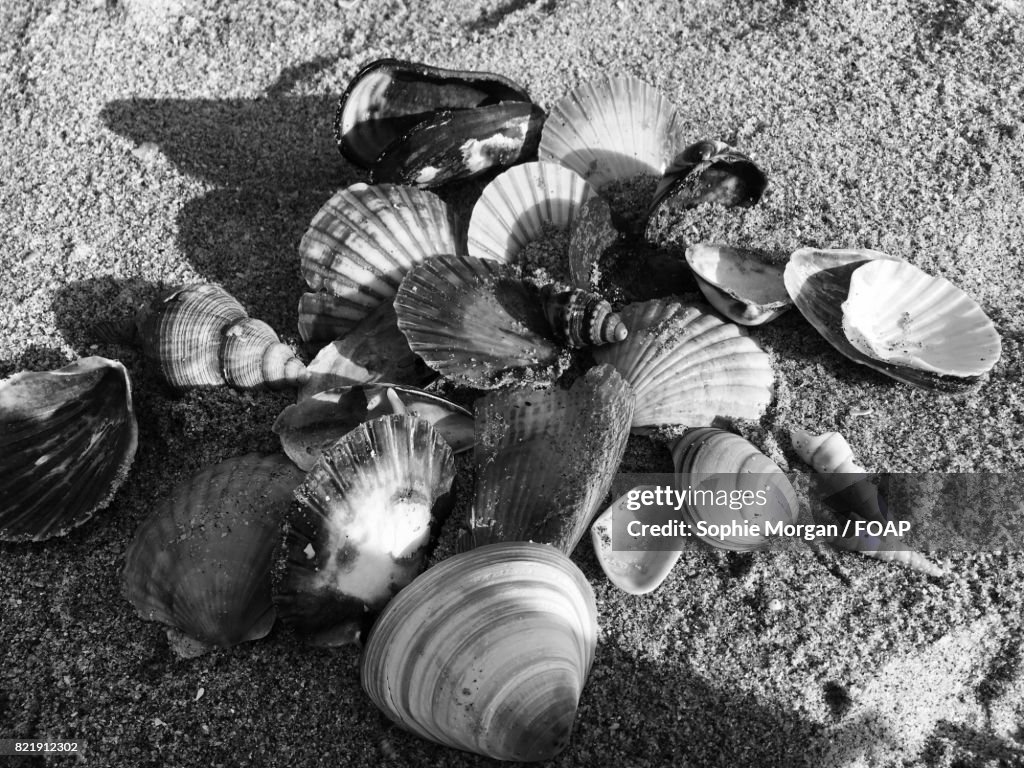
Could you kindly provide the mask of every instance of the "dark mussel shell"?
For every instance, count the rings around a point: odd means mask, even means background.
[[[442,109],[467,109],[510,101],[529,102],[529,96],[523,88],[507,78],[497,74],[446,69],[385,57],[367,64],[356,74],[340,100],[334,127],[336,140],[343,156],[356,165],[369,169],[386,148],[436,111]]]
[[[727,207],[739,206],[748,207],[755,205],[760,199],[768,184],[767,177],[747,155],[720,141],[704,140],[691,145],[673,159],[657,187],[650,208],[652,212],[664,201],[671,198],[675,206],[682,208],[692,208],[705,203],[717,203]]]

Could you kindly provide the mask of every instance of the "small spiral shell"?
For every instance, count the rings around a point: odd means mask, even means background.
[[[855,474],[866,473],[865,469],[855,463],[851,447],[843,435],[837,432],[828,432],[815,436],[804,430],[794,427],[790,433],[793,447],[804,462],[811,466],[819,473],[846,473]]]
[[[579,289],[563,289],[557,284],[548,284],[541,289],[541,297],[545,316],[555,336],[570,347],[594,346],[622,341],[628,336],[628,330],[618,314],[613,312],[610,303],[598,295]]]

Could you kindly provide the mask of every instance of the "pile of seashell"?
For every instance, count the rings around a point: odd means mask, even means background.
[[[303,340],[325,344],[307,368],[274,332],[215,284],[178,287],[139,312],[135,334],[169,386],[297,387],[298,398],[273,424],[287,456],[232,458],[181,483],[139,528],[125,555],[124,594],[143,618],[163,622],[180,653],[264,637],[278,615],[312,643],[335,645],[366,637],[361,676],[368,696],[397,724],[429,740],[503,760],[548,760],[566,746],[594,654],[598,617],[591,587],[569,556],[590,527],[596,556],[615,585],[637,594],[658,588],[681,552],[618,552],[611,547],[611,515],[627,515],[621,498],[595,520],[631,436],[674,427],[673,458],[679,479],[712,472],[734,489],[749,489],[752,476],[770,488],[770,509],[743,508],[739,518],[796,521],[799,498],[780,468],[740,436],[711,426],[716,419],[760,419],[774,397],[772,360],[742,326],[770,322],[793,304],[841,354],[908,384],[954,394],[976,387],[1000,357],[1000,337],[979,306],[956,287],[895,257],[871,251],[801,249],[783,259],[724,243],[688,242],[685,261],[710,305],[683,297],[683,283],[651,294],[630,276],[667,257],[643,238],[647,221],[657,210],[754,206],[769,182],[749,157],[717,140],[685,145],[675,108],[652,87],[636,79],[609,77],[578,87],[545,113],[520,86],[503,77],[383,59],[361,69],[341,99],[335,128],[342,155],[370,172],[370,180],[339,191],[319,210],[299,245],[301,270],[310,290],[299,301],[298,326]],[[137,439],[127,371],[117,362],[91,357],[52,373],[22,373],[0,385],[0,537],[18,540],[58,535],[85,521],[110,498],[130,466]],[[793,431],[792,447],[868,519],[885,517],[843,437]],[[455,455],[474,448],[476,488],[457,554],[424,571],[429,550],[454,502]],[[477,199],[467,225],[430,187],[498,171]],[[838,540],[833,543],[941,575],[922,555],[893,550],[891,542]],[[538,242],[549,249],[561,280],[532,267],[526,255]],[[707,543],[741,551],[761,549],[764,537],[739,536]],[[718,521],[721,510],[691,503],[682,511],[689,521]],[[274,562],[282,525],[286,530],[283,564]],[[475,402],[472,412],[441,394]]]

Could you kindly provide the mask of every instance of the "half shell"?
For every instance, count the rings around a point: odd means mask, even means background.
[[[396,597],[374,625],[361,662],[361,684],[373,702],[395,723],[425,739],[499,760],[540,761],[552,758],[568,746],[579,700],[595,655],[597,636],[596,606],[592,589],[583,574],[567,557],[552,547],[521,542],[492,545],[454,556],[425,572]]]
[[[657,187],[651,206],[652,210],[671,197],[672,205],[681,208],[691,208],[706,203],[717,203],[727,207],[739,206],[748,207],[758,203],[768,184],[767,177],[747,155],[723,142],[711,140],[704,140],[691,145],[674,158]]]
[[[733,322],[751,326],[763,324],[776,318],[791,307],[793,302],[785,288],[783,266],[765,262],[757,252],[725,245],[701,243],[689,246],[686,251],[686,259],[694,273],[701,291],[712,305]]]
[[[0,540],[41,540],[62,535],[90,519],[95,512],[105,507],[126,477],[135,455],[138,435],[129,376],[122,363],[100,357],[88,357],[51,372],[20,372],[0,383]]]
[[[390,415],[360,425],[324,451],[295,494],[303,506],[292,514],[287,542],[289,563],[282,588],[275,598],[281,616],[317,645],[338,645],[355,641],[366,617],[378,611],[422,570],[432,530],[448,512],[454,469],[451,448],[427,422],[407,415]]]
[[[227,460],[178,484],[137,530],[127,550],[122,574],[124,595],[144,619],[163,623],[204,644],[226,647],[266,636],[277,616],[271,598],[271,569],[275,550],[280,542],[280,524],[303,474],[284,457],[252,454]]]
[[[738,326],[724,322],[703,305],[660,300],[651,301],[625,306],[618,314],[630,332],[625,341],[593,348],[595,362],[613,365],[633,387],[637,400],[632,426],[636,428],[669,425],[697,426],[710,424],[716,416],[755,419],[763,414],[772,397],[774,378],[769,356]]]

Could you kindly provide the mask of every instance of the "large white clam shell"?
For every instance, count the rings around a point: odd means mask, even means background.
[[[772,397],[774,376],[769,357],[739,326],[724,322],[705,306],[658,299],[629,305],[618,312],[630,334],[623,342],[593,348],[595,361],[613,365],[633,387],[637,398],[632,428],[672,425],[698,426],[710,424],[716,416],[755,419],[763,414]]]
[[[918,369],[941,375],[965,377],[979,376],[991,369],[999,359],[1001,350],[1000,338],[992,322],[974,300],[946,279],[931,276],[907,262],[875,261],[857,268],[852,274],[848,296],[842,307],[844,333],[852,345],[864,354],[886,363]]]
[[[432,193],[412,187],[388,184],[370,185],[359,183],[338,192],[316,214],[299,247],[302,273],[311,289],[334,295],[334,300],[307,300],[299,312],[328,308],[330,312],[331,326],[335,331],[352,328],[381,303],[392,300],[404,275],[416,265],[438,254],[457,252],[455,215],[442,200]],[[307,318],[303,327],[312,328]]]
[[[362,686],[372,700],[393,722],[426,739],[500,760],[538,761],[551,759],[568,745],[580,696],[594,658],[597,636],[596,607],[593,592],[582,572],[560,551],[545,545],[517,542],[485,546],[455,556],[426,571],[392,601],[375,624],[365,647],[361,668]]]
[[[720,244],[700,243],[688,247],[684,256],[697,279],[701,291],[712,305],[732,321],[749,326],[764,324],[776,318],[794,304],[785,287],[783,266],[765,262],[756,252]]]
[[[545,226],[553,226],[562,230],[569,229],[580,207],[595,194],[593,188],[572,170],[550,162],[531,162],[512,167],[498,176],[486,187],[475,205],[471,216],[468,237],[468,253],[479,258],[510,262],[521,249],[541,235]]]

